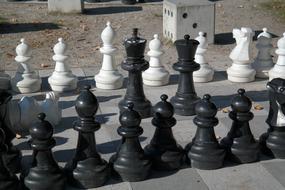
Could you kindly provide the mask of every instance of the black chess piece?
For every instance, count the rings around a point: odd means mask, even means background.
[[[188,116],[195,115],[195,106],[200,99],[197,95],[195,91],[193,79],[193,72],[200,69],[200,65],[194,61],[194,57],[196,52],[197,47],[199,43],[197,40],[190,39],[190,35],[184,35],[184,39],[178,40],[175,43],[176,48],[178,53],[178,62],[173,65],[173,69],[180,72],[178,85],[178,89],[175,96],[171,98],[171,102],[174,107],[176,114],[181,115]]]
[[[0,119],[1,127],[3,130],[5,134],[5,143],[8,147],[8,148],[7,152],[3,155],[4,162],[9,170],[13,173],[17,173],[20,172],[21,168],[21,157],[22,157],[20,152],[12,143],[12,141],[15,137],[15,133],[7,126],[5,122],[7,119],[7,105],[12,98],[12,95],[5,90],[0,90]]]
[[[36,161],[34,166],[29,170],[28,175],[24,178],[24,183],[27,188],[31,190],[63,190],[65,187],[65,182],[66,180],[64,175],[54,158],[51,149],[57,144],[52,136],[53,134],[53,128],[49,122],[45,120],[46,115],[43,113],[38,114],[39,122],[37,122],[31,127],[29,131],[32,137],[31,144],[32,149],[36,152],[35,157]]]
[[[119,120],[120,120],[121,125],[117,130],[119,135],[122,136],[122,141],[120,146],[116,154],[111,157],[110,161],[113,165],[114,171],[118,173],[122,180],[131,182],[140,181],[146,179],[150,172],[151,165],[151,161],[146,157],[144,151],[140,145],[139,136],[143,133],[143,129],[139,126],[141,122],[141,117],[138,112],[134,110],[134,103],[128,103],[128,109],[123,112],[120,116]]]
[[[106,161],[102,159],[96,150],[96,143],[95,139],[94,132],[100,129],[100,124],[95,121],[95,115],[97,111],[99,105],[97,99],[90,90],[91,87],[89,85],[84,87],[84,89],[79,96],[76,101],[75,108],[79,116],[78,120],[74,122],[74,128],[78,133],[78,142],[76,152],[74,157],[71,162],[67,166],[67,168],[69,179],[68,181],[74,186],[78,188],[93,188],[101,186],[106,182],[110,175],[109,169],[108,165]]]
[[[136,4],[136,0],[122,0],[120,1],[124,4],[131,5]]]
[[[271,81],[267,83],[267,87],[269,94],[269,99],[270,105],[268,117],[266,121],[266,122],[269,126],[268,131],[262,135],[261,136],[259,141],[260,143],[262,152],[268,155],[274,156],[276,158],[280,158],[284,159],[285,157],[285,101],[285,79],[277,78],[271,80]]]
[[[194,122],[197,126],[197,130],[190,147],[188,145],[189,150],[188,154],[188,158],[190,159],[192,167],[195,168],[208,170],[213,169],[222,168],[225,155],[225,149],[221,148],[216,138],[214,130],[214,126],[218,125],[218,119],[214,116],[216,116],[217,110],[215,104],[210,101],[211,96],[207,93],[200,102],[196,104],[195,109],[197,115],[194,119]]]
[[[138,37],[138,29],[134,27],[133,32],[133,36],[125,41],[124,44],[127,54],[127,58],[123,61],[121,66],[125,70],[129,72],[129,74],[126,94],[123,100],[119,101],[119,107],[121,114],[124,110],[128,110],[127,106],[130,101],[135,105],[134,109],[140,114],[142,118],[151,117],[151,104],[149,100],[147,100],[144,94],[142,79],[142,71],[148,69],[149,63],[144,59],[144,55],[146,40]]]
[[[3,155],[7,152],[8,148],[5,144],[5,135],[4,131],[0,128],[0,190],[17,190],[19,187],[19,181],[16,175],[10,172],[6,166],[3,159]]]
[[[260,154],[259,144],[255,140],[250,129],[249,121],[253,119],[254,115],[250,110],[252,106],[252,102],[245,94],[245,89],[238,89],[238,95],[233,98],[231,105],[232,110],[229,114],[229,116],[233,121],[232,126],[229,132],[226,137],[221,140],[221,145],[226,149],[228,157],[232,160],[238,163],[247,163],[254,162],[259,160],[259,152]]]
[[[171,103],[167,102],[168,95],[163,94],[161,97],[161,101],[157,103],[154,107],[154,118],[152,119],[152,123],[156,128],[154,135],[149,145],[145,146],[145,154],[151,159],[153,168],[159,170],[172,170],[179,169],[183,165],[184,155],[184,151],[182,147],[176,143],[176,141],[173,135],[172,128],[176,123],[176,119],[173,117],[174,109]]]

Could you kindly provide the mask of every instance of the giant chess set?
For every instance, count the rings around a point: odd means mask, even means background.
[[[79,86],[80,81],[68,66],[67,46],[63,38],[59,38],[54,48],[55,69],[48,77],[47,81],[51,90],[41,102],[31,95],[42,90],[43,83],[39,73],[28,64],[32,56],[28,43],[23,38],[17,47],[15,60],[19,66],[14,76],[10,76],[2,70],[0,74],[1,99],[0,160],[0,190],[28,189],[35,190],[60,190],[66,187],[84,189],[110,185],[111,181],[136,182],[148,180],[153,177],[152,173],[174,171],[173,176],[180,170],[198,169],[203,176],[228,166],[224,163],[240,165],[257,163],[265,157],[270,160],[285,158],[285,118],[284,114],[285,86],[285,32],[278,42],[276,53],[279,57],[274,65],[271,54],[272,47],[270,34],[265,27],[258,37],[257,48],[259,52],[254,62],[250,64],[250,46],[254,32],[249,28],[233,29],[233,36],[236,40],[236,46],[229,55],[232,65],[226,70],[228,81],[215,82],[215,72],[205,57],[208,45],[205,33],[200,31],[195,39],[186,34],[183,39],[175,41],[178,57],[178,61],[172,65],[178,76],[177,84],[169,84],[173,70],[168,70],[160,60],[163,55],[162,44],[157,33],[149,43],[148,62],[144,56],[147,40],[139,36],[138,28],[134,28],[131,37],[124,40],[126,56],[120,67],[128,73],[124,87],[124,76],[116,66],[114,55],[118,49],[112,45],[116,34],[109,21],[101,35],[103,45],[100,50],[103,55],[102,66],[92,80],[96,82],[95,92],[87,81]],[[268,126],[267,130],[249,123],[255,118],[252,109],[253,103],[245,88],[255,88],[251,83],[258,77],[259,90],[267,89],[265,103],[269,105],[268,112],[258,120]],[[221,100],[232,107],[227,116],[219,116],[215,99],[216,91],[206,86],[212,82],[215,88],[235,88],[235,94]],[[221,118],[231,123],[227,129],[222,129],[219,122]],[[110,121],[97,117],[96,112],[110,116]],[[71,105],[63,107],[62,99],[69,100]],[[56,139],[63,139],[63,137],[69,140],[58,145]],[[61,151],[61,164],[57,160],[58,156],[55,152]],[[69,118],[66,114],[71,108],[73,115]],[[73,150],[71,155],[65,150],[67,146]],[[219,135],[225,135],[219,138],[214,129],[217,125]],[[105,102],[117,95],[116,101]],[[285,188],[276,184],[271,189]],[[22,139],[15,139],[15,134],[22,135]],[[257,127],[260,135],[256,137]],[[187,180],[191,180],[191,175],[187,176]],[[80,93],[76,94],[78,88]]]

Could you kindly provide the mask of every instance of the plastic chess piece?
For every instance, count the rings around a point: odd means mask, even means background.
[[[253,67],[256,71],[256,77],[259,78],[266,78],[270,77],[268,75],[269,70],[274,66],[271,54],[272,47],[273,47],[271,43],[272,39],[271,38],[271,33],[270,35],[267,31],[267,28],[263,28],[263,32],[258,35],[258,40],[256,46],[256,47],[258,50],[258,54],[255,60],[252,65]]]
[[[163,94],[161,97],[161,101],[157,103],[154,107],[154,116],[152,120],[152,123],[156,128],[154,135],[149,145],[145,146],[145,154],[151,159],[153,168],[159,170],[172,170],[179,169],[183,165],[184,155],[184,151],[182,147],[176,143],[176,141],[173,135],[172,128],[176,123],[176,119],[173,117],[174,109],[171,103],[167,102],[168,95]]]
[[[285,79],[277,78],[271,80],[271,81],[267,83],[267,87],[269,94],[269,101],[270,105],[268,117],[266,121],[266,122],[269,126],[268,131],[262,135],[261,136],[259,141],[260,143],[262,152],[268,155],[272,155],[276,158],[280,158],[285,159],[285,145],[284,147],[285,141],[285,114],[284,110],[285,100]]]
[[[5,164],[3,157],[3,154],[4,156],[8,149],[8,148],[5,144],[5,135],[4,131],[0,128],[0,189],[3,190],[17,190],[19,187],[19,181],[16,175],[10,172],[6,165]]]
[[[101,35],[101,38],[103,42],[103,47],[100,48],[100,51],[103,55],[103,60],[102,67],[99,73],[95,77],[96,87],[100,89],[117,89],[122,87],[123,83],[123,77],[118,71],[116,67],[114,56],[117,50],[112,44],[116,34],[112,27],[110,22],[107,22],[107,26],[106,27],[103,31]]]
[[[225,154],[225,149],[221,148],[218,142],[214,131],[214,127],[219,123],[218,119],[214,116],[216,116],[217,110],[215,104],[210,101],[211,95],[206,94],[201,101],[197,104],[195,108],[197,116],[194,118],[194,122],[197,126],[197,130],[194,139],[189,148],[188,157],[190,159],[192,168],[195,168],[207,170],[221,168],[223,165]]]
[[[149,68],[145,71],[142,73],[143,81],[144,84],[150,86],[162,86],[168,84],[169,80],[169,73],[164,67],[161,63],[160,58],[163,54],[164,53],[161,49],[161,42],[157,34],[155,34],[154,37],[154,39],[150,41],[149,45],[149,49],[150,49],[147,54],[150,58],[149,64]]]
[[[207,53],[208,44],[207,39],[204,32],[199,32],[199,36],[196,38],[194,39],[197,40],[199,43],[195,56],[195,62],[199,64],[200,64],[200,69],[197,71],[193,72],[193,78],[194,82],[200,82],[198,83],[208,82],[213,80],[214,72],[214,71],[211,66],[207,63],[205,56],[206,51]]]
[[[144,59],[144,55],[146,40],[138,37],[138,29],[134,27],[133,32],[133,36],[130,38],[125,40],[124,45],[126,49],[127,57],[122,63],[121,65],[123,69],[129,72],[127,88],[126,94],[123,100],[119,101],[119,108],[121,112],[128,110],[127,106],[129,102],[133,102],[134,106],[134,110],[136,110],[140,114],[142,118],[146,118],[151,116],[151,105],[150,101],[146,99],[143,88],[142,77],[142,71],[148,69],[149,63]]]
[[[135,182],[136,181],[141,181],[147,178],[150,172],[151,166],[151,162],[145,155],[144,151],[140,145],[139,136],[143,133],[143,129],[139,126],[141,122],[141,117],[139,113],[134,110],[134,103],[128,103],[128,109],[123,112],[120,116],[119,120],[121,125],[117,130],[119,135],[122,136],[122,143],[119,148],[117,153],[111,157],[110,161],[113,165],[113,169],[119,174],[123,181]]]
[[[65,63],[68,58],[66,54],[67,46],[64,42],[62,38],[58,38],[58,42],[53,49],[55,54],[52,59],[56,62],[55,69],[55,70],[52,74],[48,79],[50,86],[53,91],[62,92],[71,91],[76,89],[77,87],[77,82],[78,80],[76,76],[72,74],[71,70],[70,69],[66,63]]]
[[[275,51],[278,56],[277,62],[276,63],[273,68],[269,71],[269,81],[275,78],[281,78],[285,79],[285,33],[283,33],[283,37],[278,40],[277,45],[278,49]]]
[[[6,121],[7,121],[9,116],[7,114],[7,106],[10,101],[11,101],[12,97],[13,96],[6,91],[0,90],[0,128],[4,131],[5,135],[5,145],[6,143],[8,149],[6,153],[3,156],[4,162],[7,167],[12,173],[16,173],[20,172],[21,168],[21,154],[19,150],[13,145],[12,141],[15,137],[15,133],[8,126]]]
[[[21,93],[31,93],[35,92],[40,91],[42,81],[37,72],[32,68],[28,62],[32,57],[31,56],[31,52],[29,46],[26,44],[25,39],[21,39],[21,44],[19,44],[16,48],[16,52],[17,56],[16,56],[15,60],[19,65],[17,71],[15,75],[11,80],[11,86],[13,91]]]
[[[41,112],[38,116],[39,122],[34,123],[34,124],[30,129],[30,133],[32,138],[31,142],[31,146],[34,152],[34,157],[35,161],[33,163],[33,167],[29,169],[28,175],[24,178],[24,183],[27,188],[31,190],[62,190],[65,188],[65,184],[66,180],[64,175],[54,158],[51,149],[57,144],[52,136],[53,134],[53,128],[49,122],[45,120],[45,114]]]
[[[233,61],[232,66],[227,69],[228,79],[232,82],[236,82],[241,83],[254,81],[256,72],[252,67],[250,62],[250,45],[252,41],[252,37],[253,31],[249,28],[242,27],[241,29],[233,29],[233,37],[235,38],[236,42],[236,46],[232,51],[229,57]]]
[[[74,123],[74,128],[78,133],[78,141],[76,151],[76,153],[71,162],[67,165],[67,169],[69,174],[69,182],[74,186],[78,188],[93,188],[101,186],[106,182],[109,177],[109,169],[108,165],[106,161],[102,159],[96,150],[96,143],[95,139],[94,132],[100,129],[100,124],[95,121],[95,115],[97,111],[99,105],[97,99],[90,90],[91,86],[85,86],[81,93],[76,101],[75,108],[80,118]]]
[[[252,108],[252,103],[250,99],[245,95],[245,89],[238,89],[238,95],[234,97],[231,104],[232,110],[229,114],[229,116],[233,121],[232,126],[229,132],[226,137],[221,140],[221,145],[227,150],[227,154],[230,159],[238,163],[247,163],[254,162],[259,160],[259,152],[260,154],[259,144],[255,140],[250,129],[249,122],[254,116],[252,112],[250,112],[251,106]]]
[[[188,116],[195,115],[195,106],[200,99],[197,95],[195,91],[193,80],[193,72],[200,69],[200,65],[194,61],[194,57],[196,52],[197,47],[199,43],[197,40],[190,39],[190,35],[184,35],[184,39],[178,40],[175,43],[176,48],[178,53],[178,62],[173,65],[173,69],[180,72],[179,77],[178,89],[175,96],[171,98],[171,102],[174,107],[176,114]]]
[[[8,90],[10,87],[10,81],[11,79],[9,75],[5,73],[4,67],[4,63],[2,63],[0,69],[0,91],[1,89],[4,90]]]

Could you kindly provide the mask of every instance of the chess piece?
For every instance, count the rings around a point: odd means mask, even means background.
[[[1,89],[4,90],[8,90],[10,87],[10,77],[9,75],[5,73],[4,68],[4,64],[3,67],[0,67],[0,91]]]
[[[35,123],[30,129],[30,133],[32,138],[31,142],[31,146],[34,152],[34,157],[36,161],[34,162],[32,167],[29,171],[27,176],[24,179],[24,183],[27,188],[31,190],[47,190],[51,189],[56,190],[63,190],[65,187],[65,177],[62,172],[54,158],[51,149],[57,144],[52,136],[53,134],[53,128],[49,122],[45,120],[45,114],[41,112],[38,116],[39,121]]]
[[[12,95],[8,93],[8,92],[4,90],[0,90],[0,128],[4,131],[5,135],[5,144],[8,148],[7,152],[3,155],[4,162],[10,172],[15,173],[16,173],[20,172],[21,168],[21,154],[19,150],[13,145],[12,141],[15,137],[15,133],[8,126],[6,122],[8,119],[7,104],[11,101],[12,97]]]
[[[193,78],[194,82],[202,83],[205,82],[213,81],[214,71],[210,65],[207,62],[204,54],[206,53],[208,46],[207,38],[206,37],[204,32],[199,32],[199,36],[196,38],[194,39],[197,40],[199,43],[195,56],[195,62],[199,64],[200,64],[200,69],[197,71],[193,72]]]
[[[283,33],[283,37],[278,40],[277,45],[278,49],[275,51],[278,56],[277,62],[276,63],[273,68],[269,71],[269,81],[275,78],[281,78],[285,79],[285,33]]]
[[[164,94],[161,97],[161,101],[157,103],[154,107],[154,118],[152,119],[152,123],[156,128],[154,135],[149,145],[145,146],[145,154],[151,159],[153,168],[159,170],[172,170],[179,169],[183,165],[184,151],[181,146],[177,144],[172,132],[172,127],[176,124],[176,120],[173,116],[174,112],[174,108],[167,100],[168,96]]]
[[[271,54],[271,50],[273,46],[272,47],[271,40],[271,33],[270,35],[267,31],[267,28],[263,28],[263,32],[262,33],[258,35],[258,39],[257,42],[256,47],[258,50],[258,54],[255,60],[252,65],[253,67],[256,71],[256,77],[259,78],[268,78],[268,74],[269,70],[273,67],[273,62]]]
[[[20,93],[31,93],[35,92],[40,91],[42,82],[40,77],[38,73],[29,65],[28,61],[32,58],[31,56],[31,52],[29,46],[26,44],[25,39],[21,39],[21,44],[19,44],[16,48],[16,53],[17,55],[15,59],[16,61],[19,65],[17,71],[15,75],[11,80],[11,86],[13,90],[14,91]]]
[[[150,58],[149,64],[149,68],[145,71],[142,73],[143,81],[144,84],[150,86],[162,86],[168,84],[169,78],[169,73],[160,62],[160,58],[163,53],[164,53],[161,49],[161,42],[157,34],[155,34],[154,37],[154,39],[150,41],[149,46],[150,51],[148,51],[148,55]]]
[[[264,153],[268,155],[272,155],[276,158],[280,158],[284,159],[285,157],[285,145],[284,147],[285,141],[285,113],[284,109],[285,101],[285,79],[277,78],[275,78],[271,80],[271,81],[267,83],[267,87],[269,94],[269,99],[270,105],[268,117],[266,121],[266,122],[269,126],[268,131],[262,135],[261,134],[260,141],[259,140],[263,153]]]
[[[52,59],[56,62],[55,69],[55,70],[52,74],[48,79],[50,86],[53,91],[62,92],[71,91],[76,89],[77,87],[77,82],[78,80],[76,76],[72,74],[71,70],[70,69],[66,63],[65,63],[68,58],[66,54],[67,46],[64,42],[62,38],[58,38],[58,42],[53,49],[55,54]]]
[[[191,147],[189,147],[188,157],[191,161],[191,167],[195,168],[208,170],[220,168],[222,167],[225,155],[225,150],[221,148],[218,142],[214,130],[214,126],[218,125],[218,120],[215,116],[217,112],[217,108],[216,108],[215,104],[210,101],[211,95],[206,94],[201,101],[197,104],[195,108],[197,116],[194,118],[194,122],[197,126],[197,130],[194,138],[192,144],[191,142]]]
[[[116,67],[114,56],[117,50],[112,44],[116,34],[112,27],[110,22],[107,22],[107,26],[103,31],[101,35],[101,38],[103,42],[103,47],[100,48],[100,51],[103,55],[103,60],[102,67],[99,73],[95,76],[96,86],[97,88],[104,89],[117,89],[122,87],[123,83],[123,77],[118,71]]]
[[[141,122],[141,117],[138,112],[134,110],[134,103],[128,103],[128,109],[123,112],[120,116],[119,120],[121,125],[117,130],[119,135],[122,136],[122,143],[119,148],[117,153],[111,157],[110,162],[113,163],[113,168],[119,175],[123,181],[127,181],[131,182],[140,181],[146,179],[150,172],[151,165],[151,161],[146,157],[143,149],[142,148],[138,137],[143,133],[143,129],[139,126]]]
[[[6,121],[7,125],[14,131],[18,134],[24,136],[29,134],[29,129],[32,124],[38,120],[37,115],[42,112],[46,114],[46,120],[50,122],[54,126],[58,125],[61,119],[61,110],[58,105],[58,101],[59,99],[58,95],[54,92],[47,92],[45,101],[38,101],[33,97],[26,96],[22,97],[20,101],[16,100],[11,100],[7,106],[7,115],[8,119]]]
[[[190,39],[190,35],[184,35],[184,39],[178,40],[175,43],[176,49],[177,47],[178,57],[179,57],[178,62],[173,65],[173,69],[180,72],[179,78],[178,89],[175,96],[171,98],[171,102],[174,107],[176,114],[188,116],[195,115],[195,105],[200,99],[196,94],[193,82],[193,72],[199,70],[200,65],[194,61],[195,52],[199,43],[197,40]]]
[[[19,187],[19,181],[16,175],[11,173],[6,166],[4,161],[3,156],[7,151],[7,147],[5,144],[5,135],[4,131],[0,128],[0,189],[3,190],[17,190]]]
[[[148,118],[151,114],[151,105],[150,101],[146,99],[143,88],[142,79],[142,71],[148,69],[149,64],[144,58],[144,53],[146,42],[146,40],[138,37],[138,30],[136,27],[133,31],[133,35],[130,39],[125,40],[124,45],[126,49],[127,57],[122,63],[122,68],[130,73],[129,74],[126,94],[123,100],[119,101],[119,108],[121,112],[128,110],[127,106],[129,102],[133,102],[134,106],[134,110],[136,110],[140,114],[142,118]]]
[[[256,72],[252,67],[249,61],[250,61],[250,47],[249,47],[252,41],[252,35],[253,33],[251,29],[249,28],[242,27],[240,31],[240,29],[233,29],[233,37],[235,38],[236,42],[236,46],[232,51],[229,57],[231,58],[233,62],[231,68],[230,66],[227,70],[228,78],[231,82],[237,82],[241,83],[254,81]]]
[[[221,140],[221,144],[226,150],[229,158],[238,163],[248,163],[257,161],[259,158],[259,144],[255,140],[250,129],[249,122],[254,116],[252,112],[250,112],[251,106],[252,108],[252,103],[250,99],[245,95],[245,89],[238,89],[238,95],[234,97],[231,104],[232,110],[229,114],[229,116],[233,121],[232,126],[229,132],[226,137]]]
[[[136,4],[136,0],[122,0],[120,1],[124,4],[131,5]]]
[[[79,132],[76,153],[74,157],[67,167],[69,175],[69,180],[72,185],[78,188],[93,188],[101,186],[106,182],[109,177],[109,169],[108,165],[106,161],[102,159],[96,150],[96,143],[94,135],[94,132],[100,129],[100,124],[96,122],[94,116],[96,113],[99,105],[97,99],[90,90],[91,86],[85,86],[78,98],[77,97],[75,108],[79,116],[79,120],[75,121],[74,125],[74,129]]]

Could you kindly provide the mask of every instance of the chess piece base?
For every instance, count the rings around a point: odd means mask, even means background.
[[[77,88],[77,80],[76,76],[75,76],[70,72],[57,72],[55,71],[48,79],[48,81],[52,90],[54,91],[61,92],[73,91],[74,90]]]
[[[110,71],[100,70],[100,72],[99,74],[95,76],[96,87],[100,89],[104,89],[109,90],[118,89],[122,87],[123,85],[123,76],[121,74],[116,71]]]
[[[254,69],[252,69],[251,65],[241,65],[233,63],[231,67],[227,69],[228,79],[229,81],[239,83],[243,83],[250,82],[254,81],[256,72]]]
[[[268,72],[269,76],[269,81],[275,78],[281,78],[285,79],[285,74],[284,69],[285,71],[285,66],[283,66],[275,64],[273,68]]]
[[[28,73],[25,74],[17,72],[14,78],[11,79],[11,86],[13,91],[20,93],[31,93],[40,91],[42,82],[37,73],[36,72]]]
[[[176,96],[172,97],[170,101],[174,107],[175,111],[176,114],[184,116],[191,116],[196,114],[195,111],[195,106],[198,102],[201,99],[195,95],[190,95],[192,94],[186,95],[188,94],[181,96],[177,92]]]
[[[214,72],[214,70],[207,64],[201,64],[201,66],[199,70],[194,72],[193,73],[193,81],[199,83],[203,83],[208,82],[213,80]]]
[[[163,86],[168,84],[169,80],[169,72],[167,71],[163,68],[151,68],[150,66],[150,68],[146,70],[146,71],[142,73],[143,81],[144,84],[150,86]]]
[[[268,138],[266,140],[266,144],[268,148],[272,151],[274,157],[276,158],[285,159],[285,130],[279,130],[273,129],[273,131],[268,133]]]
[[[268,73],[272,68],[274,64],[273,64],[272,60],[258,60],[253,63],[253,67],[256,71],[256,78],[269,78],[269,73]]]

